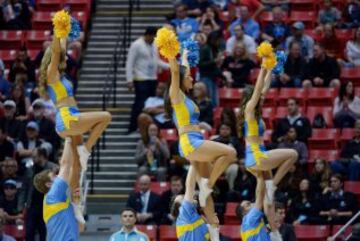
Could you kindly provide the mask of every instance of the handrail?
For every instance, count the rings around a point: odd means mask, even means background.
[[[351,225],[353,221],[355,221],[359,216],[360,218],[360,211],[352,217],[338,232],[328,239],[328,241],[335,241],[336,239],[337,238]],[[347,240],[351,237],[346,237],[345,240]]]

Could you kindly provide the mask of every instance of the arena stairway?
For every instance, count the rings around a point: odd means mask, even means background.
[[[126,201],[129,193],[133,189],[134,183],[136,178],[137,166],[134,160],[134,154],[137,142],[139,138],[139,134],[126,135],[127,127],[129,122],[131,106],[133,102],[134,95],[127,90],[125,79],[125,69],[120,66],[117,75],[118,79],[117,86],[117,107],[109,109],[113,116],[113,120],[106,132],[107,141],[106,148],[100,151],[100,170],[95,173],[93,194],[89,194],[87,208],[89,214],[117,214]],[[96,4],[96,9],[93,16],[86,49],[83,59],[82,67],[80,73],[79,83],[77,97],[81,110],[101,110],[102,102],[102,92],[108,70],[116,44],[118,33],[120,29],[122,18],[128,15],[128,0],[98,0]],[[172,5],[171,0],[142,0],[140,3],[140,9],[135,9],[133,13],[131,42],[142,35],[146,26],[161,26],[165,21],[165,15],[172,12]],[[90,180],[90,171],[88,171],[88,180]],[[89,220],[96,220],[96,218],[92,218]]]

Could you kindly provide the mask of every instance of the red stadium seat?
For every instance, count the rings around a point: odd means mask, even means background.
[[[305,102],[307,94],[307,93],[304,89],[294,88],[281,88],[279,94],[279,98],[278,98],[280,107],[281,106],[286,106],[287,104],[287,100],[290,98],[294,98],[298,100],[300,106],[305,106]]]
[[[219,91],[220,106],[223,107],[227,107],[231,108],[238,107],[242,94],[242,89],[232,88],[220,88]]]
[[[176,129],[161,129],[160,132],[160,136],[166,140],[169,146],[174,142],[178,140],[178,136],[177,131]]]
[[[316,23],[316,12],[314,11],[292,11],[290,15],[290,21],[292,22],[301,21],[305,24],[306,28],[311,29],[315,27]],[[314,1],[312,0],[307,0],[312,2]],[[308,1],[306,0],[300,0],[303,1]]]
[[[318,42],[318,40],[319,42],[322,36],[321,33],[320,33],[317,31],[313,29],[306,29],[304,30],[305,34],[306,34],[313,38],[314,40]]]
[[[238,217],[236,215],[236,208],[238,204],[239,203],[232,203],[228,202],[226,205],[226,210],[224,216],[224,223],[227,225],[231,224],[235,224],[240,225],[240,221]]]
[[[298,241],[325,241],[329,235],[330,233],[330,227],[326,225],[296,225],[294,226],[296,235]]]
[[[36,57],[40,51],[41,50],[27,50],[28,55],[31,60],[35,60]]]
[[[225,236],[230,238],[230,240],[235,241],[241,241],[240,232],[240,225],[221,225],[220,228],[220,233],[224,235]]]
[[[6,68],[10,68],[13,61],[15,60],[16,56],[16,50],[0,50],[0,58],[4,63]]]
[[[333,106],[335,97],[336,95],[336,90],[333,88],[320,88],[312,87],[314,88],[310,88],[307,92],[307,106]]]
[[[62,0],[37,0],[36,3],[36,7],[38,11],[57,11],[61,9],[62,7]]]
[[[213,110],[213,116],[214,128],[216,128],[220,125],[222,110],[223,112],[223,107],[215,107]]]
[[[272,142],[271,138],[272,136],[273,130],[267,129],[266,131],[265,129],[264,137],[263,139],[265,144],[267,145],[271,143]]]
[[[355,90],[355,95],[359,97],[360,97],[360,87],[356,87]]]
[[[268,11],[264,11],[260,14],[259,19],[260,25],[264,27],[265,26],[273,21],[273,16],[272,12]],[[287,22],[288,20],[288,16],[284,16],[283,20],[285,21],[283,22]]]
[[[267,91],[263,105],[265,107],[272,107],[276,106],[277,100],[279,93],[278,89],[274,88],[272,88]]]
[[[139,231],[144,233],[149,237],[150,241],[156,241],[157,239],[157,226],[155,225],[136,225],[136,227]]]
[[[4,30],[0,31],[0,49],[4,49],[8,50],[15,49],[20,49],[22,45],[23,41],[24,33],[23,31],[9,31]]]
[[[339,156],[339,151],[337,150],[310,150],[309,155],[308,164],[307,162],[308,173],[312,173],[314,168],[316,158],[317,159],[323,159],[328,162],[332,162],[333,161],[338,160]]]
[[[25,238],[25,231],[24,226],[21,230],[18,225],[4,225],[4,233],[9,235],[13,237],[18,241],[23,241]]]
[[[301,11],[311,10],[314,11],[316,10],[316,1],[312,0],[292,0],[290,1],[291,5],[291,8],[292,10]]]
[[[75,11],[82,11],[87,13],[88,16],[90,13],[91,4],[91,0],[67,0],[63,3],[69,6],[72,12]]]
[[[266,108],[266,107],[262,109],[262,116],[264,120],[266,127],[267,128],[272,129],[273,127],[273,123],[275,115],[275,109],[270,107]]]
[[[260,71],[260,68],[255,68],[251,70],[250,75],[250,82],[251,84],[255,84],[256,82],[256,80]]]
[[[331,107],[313,106],[308,106],[307,109],[307,113],[306,115],[309,119],[311,123],[313,123],[316,116],[316,115],[320,114],[323,116],[327,126],[327,128],[332,128],[333,126],[333,108]]]
[[[335,129],[313,129],[312,133],[312,137],[308,140],[308,144],[310,149],[323,149],[327,150],[332,149],[337,149],[338,145],[337,143],[339,138],[339,130]]]
[[[160,195],[164,192],[170,189],[170,184],[167,182],[151,182],[150,189],[153,192]],[[135,188],[134,188],[136,192],[140,191],[139,187],[138,182],[135,182]]]
[[[341,131],[340,139],[341,143],[342,148],[349,140],[354,139],[352,138],[356,136],[356,131],[352,128],[345,128],[341,130]]]
[[[344,184],[344,190],[348,192],[354,193],[356,196],[359,204],[360,202],[360,181],[345,181]]]
[[[159,236],[160,234],[160,240],[163,241],[177,241],[176,232],[176,230],[174,226],[164,225],[160,225]]]
[[[43,12],[35,11],[32,18],[32,26],[34,30],[47,30],[52,29],[52,16],[53,16],[55,12]]]
[[[49,30],[41,31],[31,30],[33,31],[28,31],[26,35],[26,45],[28,49],[42,49],[43,47],[43,42],[49,40],[51,40],[51,33]]]
[[[354,68],[341,68],[341,75],[340,77],[342,82],[347,81],[352,81],[355,87],[356,86],[360,86],[360,79],[359,81],[360,75],[360,68],[358,67]]]
[[[288,114],[288,112],[287,107],[280,106],[282,107],[278,107],[276,110],[275,115],[275,121],[282,118],[286,117]],[[299,109],[300,113],[304,113],[303,110],[305,108],[300,107]]]
[[[335,29],[335,33],[337,37],[343,41],[345,41],[345,42],[353,38],[354,32],[354,30],[350,29]]]
[[[210,136],[210,133],[207,131],[203,129],[200,130],[202,131],[200,131],[204,137],[205,140],[208,140]]]
[[[340,241],[345,240],[344,238],[348,237],[352,232],[352,226],[348,226],[345,230],[336,240],[336,241]],[[331,234],[332,236],[336,234],[343,226],[344,225],[334,225],[332,228]]]

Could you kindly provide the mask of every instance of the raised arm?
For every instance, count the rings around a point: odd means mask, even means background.
[[[171,72],[171,81],[169,91],[169,93],[172,104],[178,104],[181,100],[180,80],[180,69],[179,64],[178,64],[176,59],[175,58],[173,59],[169,59],[169,63]]]
[[[69,182],[70,176],[70,171],[73,164],[73,156],[71,144],[71,138],[66,138],[65,141],[64,147],[61,159],[60,160],[60,168],[58,176],[64,180],[68,182]]]
[[[197,175],[197,173],[194,167],[191,165],[188,171],[187,177],[186,180],[186,186],[185,197],[184,195],[185,200],[192,202],[194,199],[195,190]]]
[[[47,71],[48,81],[49,83],[53,82],[57,80],[59,70],[58,70],[61,58],[61,54],[63,54],[66,50],[66,39],[61,39],[57,38],[54,36],[53,38],[51,50],[52,51],[51,56],[51,61]]]
[[[260,71],[256,82],[254,91],[251,98],[247,104],[246,107],[246,112],[250,112],[249,111],[253,112],[259,101],[264,87],[264,80],[266,72],[266,70],[262,67]]]
[[[264,85],[261,93],[263,94],[261,95],[265,95],[270,87],[271,83],[271,81],[272,71],[270,71],[268,70],[265,76]]]
[[[262,172],[258,172],[256,176],[257,180],[256,190],[256,194],[255,207],[260,210],[264,209],[263,208],[264,199],[265,193],[265,183],[264,178]]]

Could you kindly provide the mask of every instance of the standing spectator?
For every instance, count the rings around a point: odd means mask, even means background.
[[[337,58],[341,58],[343,54],[343,47],[344,47],[341,40],[336,36],[335,31],[335,27],[330,24],[325,24],[323,27],[323,35],[319,42],[324,48],[327,55],[331,57]]]
[[[275,206],[275,219],[278,226],[278,229],[281,235],[282,239],[282,240],[291,241],[297,241],[297,240],[293,226],[287,223],[285,223],[286,213],[286,208],[284,204],[280,203],[276,203]]]
[[[11,98],[16,104],[16,112],[15,114],[16,118],[23,121],[27,119],[28,113],[29,115],[31,103],[29,98],[25,96],[25,90],[22,84],[17,84],[13,86],[12,90],[12,94]]]
[[[348,60],[350,66],[360,66],[360,27],[359,27],[355,29],[353,39],[348,41],[346,45],[346,49],[345,51],[347,60]]]
[[[6,100],[3,105],[4,107],[4,117],[0,119],[0,123],[3,125],[5,132],[9,138],[14,139],[12,140],[18,141],[23,135],[23,123],[19,120],[15,118],[16,108],[16,104],[15,102],[11,100]]]
[[[322,200],[321,210],[319,214],[323,218],[325,223],[332,224],[344,224],[355,214],[357,210],[357,206],[356,199],[354,194],[349,192],[345,192],[343,189],[343,181],[341,175],[337,174],[333,174],[330,178],[330,188],[328,192],[323,195]]]
[[[261,2],[264,4],[266,11],[270,11],[276,7],[280,7],[284,12],[287,12],[289,10],[290,4],[290,0],[262,0]]]
[[[355,130],[356,134],[352,140],[348,141],[342,149],[340,155],[340,160],[335,161],[331,163],[331,167],[333,172],[342,174],[348,176],[350,181],[360,181],[360,119],[357,119],[355,126]]]
[[[4,161],[6,157],[14,157],[14,144],[10,142],[7,138],[7,135],[5,131],[4,126],[1,122],[0,124],[0,163]]]
[[[240,25],[238,24],[242,25],[245,33],[246,34],[250,36],[254,39],[256,40],[259,38],[260,34],[260,27],[259,25],[250,14],[249,12],[249,8],[246,6],[241,6],[240,9],[240,17],[231,24],[229,28],[232,35],[236,34],[234,32],[234,30],[235,26]]]
[[[330,24],[332,26],[337,26],[341,19],[341,13],[337,8],[332,5],[332,0],[323,0],[323,7],[319,10],[318,17],[318,25],[319,23],[318,29],[321,30],[325,27],[326,24]]]
[[[356,28],[360,26],[360,4],[358,1],[354,0],[348,0],[346,5],[344,9],[344,27],[347,28]]]
[[[308,138],[311,137],[312,131],[309,119],[301,114],[299,107],[299,102],[294,98],[289,98],[287,102],[287,106],[288,114],[286,117],[279,119],[275,128],[273,135],[273,142],[278,143],[283,141],[285,136],[290,128],[290,127],[294,127],[296,129],[296,133],[298,133],[297,140],[306,143]]]
[[[4,213],[5,219],[7,224],[23,224],[23,215],[19,209],[18,211],[18,201],[17,184],[15,180],[9,179],[8,180],[4,182],[3,189],[4,194],[2,198],[0,200],[0,208],[4,208]]]
[[[303,22],[299,21],[298,21],[294,23],[293,23],[292,27],[293,35],[288,37],[286,40],[286,48],[289,49],[290,43],[294,42],[295,41],[300,43],[301,49],[301,54],[304,58],[309,59],[313,57],[313,53],[314,41],[311,37],[305,34],[304,35],[304,30],[305,26]]]
[[[226,86],[234,88],[241,88],[245,87],[245,84],[248,84],[250,76],[251,70],[255,67],[255,63],[251,60],[247,51],[245,44],[240,42],[235,45],[231,56],[226,57],[222,66],[223,75],[226,79]]]
[[[135,224],[137,220],[136,216],[136,212],[134,209],[130,208],[125,208],[120,212],[121,218],[121,223],[122,227],[119,231],[115,233],[110,237],[109,241],[124,241],[128,240],[135,241],[148,241],[150,240],[148,236],[144,233],[138,231],[136,228]]]
[[[135,160],[139,167],[139,176],[150,172],[154,173],[157,177],[157,181],[166,181],[166,176],[167,170],[166,166],[170,155],[166,140],[162,139],[160,136],[159,128],[154,124],[150,124],[148,128],[147,132],[144,137],[140,140],[138,142],[135,154]]]
[[[289,54],[286,60],[284,67],[284,72],[279,75],[274,79],[272,83],[272,87],[279,87],[277,88],[286,87],[301,87],[302,85],[302,81],[305,69],[306,63],[305,59],[302,57],[301,52],[301,47],[299,43],[295,41],[291,43],[290,42],[289,50]]]
[[[360,118],[360,97],[355,96],[353,84],[351,81],[341,84],[339,92],[339,96],[335,98],[333,113],[336,128],[349,128],[353,127],[356,119]]]
[[[145,31],[144,35],[131,44],[127,57],[126,68],[126,77],[130,91],[135,90],[135,100],[132,109],[130,123],[128,131],[130,133],[136,131],[137,127],[137,118],[144,106],[144,103],[148,97],[155,96],[157,81],[157,77],[158,67],[166,68],[169,66],[159,59],[157,48],[153,42],[157,29],[153,27],[148,27]]]
[[[205,33],[207,36],[213,31],[217,31],[221,29],[222,27],[222,23],[215,9],[211,7],[207,7],[209,8],[206,8],[206,12],[201,16],[199,29],[200,31]],[[208,29],[209,29],[210,27],[211,31],[204,29],[205,27]]]
[[[3,101],[11,96],[10,95],[11,86],[9,82],[5,77],[5,66],[2,60],[0,58],[0,101]]]
[[[257,19],[261,12],[265,10],[265,7],[261,3],[259,0],[230,0],[228,5],[229,17],[230,21],[232,21],[237,18],[241,17],[241,7],[243,6],[247,7],[250,15],[253,19]]]
[[[5,22],[5,29],[14,30],[30,29],[31,25],[31,15],[29,7],[27,1],[21,0],[13,0],[9,1],[1,1],[1,9]]]
[[[140,192],[135,192],[129,195],[126,206],[134,209],[137,213],[137,220],[139,224],[155,224],[158,222],[160,214],[160,197],[155,193],[150,190],[151,179],[148,175],[144,175],[139,178],[139,182]]]
[[[175,222],[175,218],[171,215],[170,210],[172,200],[178,195],[183,194],[184,192],[184,186],[182,180],[179,176],[172,176],[170,180],[170,190],[166,191],[167,192],[162,193],[161,198],[162,213],[162,217],[161,224],[171,225]]]
[[[9,76],[9,82],[14,83],[16,79],[16,75],[18,74],[22,74],[22,73],[26,74],[26,79],[28,82],[35,83],[35,67],[31,60],[30,59],[27,53],[27,49],[23,47],[19,50],[17,52],[15,60],[10,69]]]
[[[0,217],[0,239],[3,241],[16,241],[13,237],[5,234],[4,231],[5,219],[4,217]]]
[[[278,46],[285,47],[285,41],[288,36],[290,36],[290,29],[286,23],[285,24],[284,17],[285,15],[283,11],[280,7],[274,7],[272,10],[273,20],[266,25],[264,31],[261,36],[263,40],[266,40],[272,43],[273,46]]]
[[[256,51],[256,43],[254,39],[248,35],[244,33],[243,25],[239,24],[234,27],[234,35],[229,38],[226,42],[226,51],[228,55],[232,55],[234,51],[235,46],[239,43],[243,43],[248,53],[251,55],[252,59],[255,57]]]
[[[193,37],[194,34],[198,31],[199,27],[199,25],[196,19],[188,17],[188,11],[187,6],[183,4],[180,4],[176,6],[176,18],[171,21],[171,24],[175,26],[177,35],[180,42]]]
[[[200,113],[199,120],[199,124],[200,128],[205,129],[203,130],[211,131],[213,123],[213,106],[208,96],[207,91],[206,85],[202,82],[197,82],[196,84],[195,82],[193,89],[193,93],[194,99],[199,109]]]
[[[327,162],[327,161],[321,158],[316,158],[315,160],[315,164],[313,172],[310,178],[311,184],[311,188],[315,193],[320,194],[327,191],[329,188],[329,183],[328,181],[330,177],[331,173],[331,171]]]
[[[306,68],[305,75],[304,73],[303,87],[308,88],[313,87],[311,86],[318,87],[340,87],[340,69],[336,59],[329,57],[325,52],[324,48],[321,44],[317,43],[314,46],[314,56],[309,62]]]

